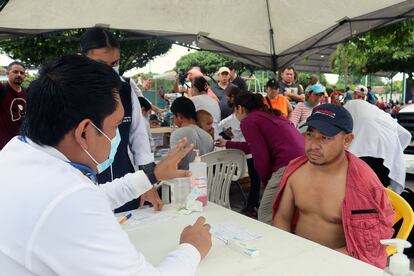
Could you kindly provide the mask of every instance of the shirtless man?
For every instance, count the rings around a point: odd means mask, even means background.
[[[346,151],[353,139],[353,124],[351,115],[342,107],[330,104],[324,104],[315,108],[306,123],[308,129],[305,134],[305,155],[291,162],[285,171],[277,197],[274,204],[273,225],[279,228],[354,257],[382,268],[386,265],[386,256],[385,248],[379,243],[380,239],[391,238],[393,231],[391,226],[394,218],[394,213],[382,185],[371,169],[363,161]]]

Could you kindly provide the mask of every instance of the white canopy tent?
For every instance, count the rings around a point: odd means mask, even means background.
[[[87,28],[95,26],[101,26],[134,32],[144,37],[162,37],[197,48],[220,53],[259,67],[273,69],[287,65],[295,65],[298,70],[329,72],[329,56],[335,49],[336,44],[352,36],[399,21],[414,15],[414,0],[349,0],[345,1],[329,0],[215,0],[196,1],[192,0],[159,0],[155,1],[139,0],[85,0],[81,1],[71,0],[0,0],[0,38],[17,37],[78,28]]]

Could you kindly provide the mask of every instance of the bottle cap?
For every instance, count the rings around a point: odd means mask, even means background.
[[[201,162],[201,159],[199,154],[199,150],[198,149],[194,149],[194,151],[196,154],[194,161],[195,162]]]

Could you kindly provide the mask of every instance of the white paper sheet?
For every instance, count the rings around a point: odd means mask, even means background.
[[[156,211],[155,212],[153,208],[142,208],[144,209],[139,209],[131,211],[132,215],[132,217],[125,222],[122,226],[123,229],[128,232],[143,226],[156,222],[171,219],[177,216],[169,212],[163,211]],[[122,218],[122,216],[117,216],[118,220]]]
[[[213,236],[221,240],[226,241],[233,238],[237,238],[244,242],[260,238],[261,236],[254,232],[233,222],[229,221],[230,222],[225,222],[217,224],[213,224],[211,225],[211,229],[210,231]]]

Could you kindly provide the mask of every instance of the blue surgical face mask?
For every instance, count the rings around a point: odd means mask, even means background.
[[[117,66],[112,67],[112,68],[119,76],[119,68],[120,66],[119,65]]]
[[[107,159],[100,163],[99,164],[93,156],[85,149],[84,150],[88,155],[96,164],[98,166],[96,166],[98,173],[102,172],[112,165],[115,156],[119,145],[121,140],[121,137],[118,129],[116,130],[116,134],[114,138],[112,140],[101,130],[93,124],[92,124],[102,135],[110,141],[111,145],[110,151],[109,155]]]

